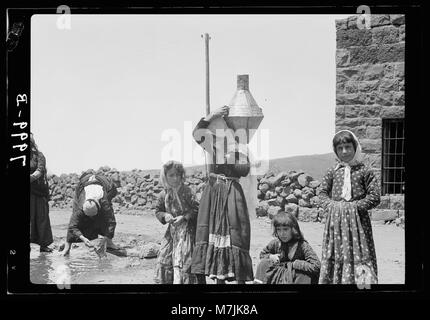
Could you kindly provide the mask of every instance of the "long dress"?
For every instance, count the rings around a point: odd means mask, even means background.
[[[83,235],[90,240],[97,239],[98,235],[107,236],[110,240],[114,237],[116,225],[116,221],[112,204],[112,199],[117,193],[117,189],[112,180],[105,176],[104,175],[96,174],[92,171],[88,171],[83,173],[79,179],[78,185],[76,186],[72,212],[69,223],[67,234],[67,241],[71,243],[77,242],[81,242],[79,236]],[[86,198],[85,187],[92,184],[101,185],[103,189],[103,197],[99,200],[100,204],[100,211],[95,217],[89,217],[85,215],[82,209]],[[94,174],[94,179],[90,179]]]
[[[191,271],[196,274],[208,276],[213,279],[244,281],[253,281],[252,261],[249,253],[251,233],[250,222],[246,199],[239,181],[240,176],[244,176],[243,171],[245,165],[249,169],[249,164],[218,164],[214,161],[212,172],[205,186],[200,202],[197,220],[196,243],[193,254]],[[208,127],[210,123],[202,119],[197,125],[194,131]],[[199,138],[194,134],[197,143],[201,144],[205,141]],[[217,150],[214,147],[212,155],[215,159]],[[212,148],[214,144],[210,144],[209,148]]]
[[[49,198],[49,188],[46,176],[46,161],[43,153],[39,151],[37,152],[32,152],[30,162],[30,173],[33,174],[37,169],[41,173],[40,177],[31,183],[30,192],[30,242],[35,243],[43,247],[49,246],[53,241],[52,233],[49,216],[49,206],[48,202]]]
[[[321,184],[319,196],[323,207],[327,213],[327,218],[323,235],[322,256],[322,265],[319,283],[324,284],[342,284],[377,283],[377,270],[376,253],[373,238],[370,218],[367,211],[379,205],[380,199],[380,193],[378,181],[372,170],[361,163],[351,167],[351,190],[352,199],[347,202],[341,198],[345,167],[337,166],[329,169]]]
[[[195,242],[196,218],[198,208],[198,204],[191,190],[188,186],[182,185],[177,192],[177,197],[173,195],[172,190],[167,191],[162,191],[159,196],[156,208],[156,217],[161,223],[166,224],[165,218],[165,214],[168,213],[175,217],[182,215],[186,217],[176,225],[169,224],[162,241],[160,251],[157,258],[157,262],[155,274],[155,282],[161,284],[193,284],[197,282],[196,276],[191,273],[191,268],[192,254]]]

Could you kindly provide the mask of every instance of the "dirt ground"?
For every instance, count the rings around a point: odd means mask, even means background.
[[[380,284],[403,284],[405,270],[404,229],[391,225],[386,225],[380,222],[372,222],[377,258]],[[153,277],[156,259],[140,259],[134,255],[127,257],[113,257],[122,261],[122,268],[108,268],[104,270],[89,270],[73,277],[73,283],[102,284],[154,284]],[[160,223],[151,213],[140,215],[116,214],[117,225],[114,242],[119,245],[125,247],[129,253],[136,253],[142,245],[148,242],[159,242],[164,234],[166,227]],[[266,218],[256,218],[251,220],[251,257],[255,271],[258,261],[259,252],[271,239],[270,219]],[[65,210],[51,210],[50,216],[54,239],[54,252],[50,255],[58,255],[58,247],[65,239],[70,212]],[[319,257],[321,259],[321,244],[324,225],[319,223],[311,222],[299,222],[302,232]],[[79,254],[78,250],[72,249],[70,255]],[[37,250],[37,246],[32,245],[32,250]],[[209,279],[208,284],[214,283]]]

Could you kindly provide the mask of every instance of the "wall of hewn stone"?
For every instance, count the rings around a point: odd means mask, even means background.
[[[347,129],[353,131],[360,140],[365,157],[365,161],[374,168],[379,177],[381,172],[382,122],[383,118],[404,118],[405,106],[404,89],[405,19],[404,15],[371,15],[371,29],[358,29],[357,24],[357,16],[353,16],[346,19],[336,21],[337,36],[336,67],[337,78],[336,85],[336,130]]]
[[[405,84],[404,71],[405,49],[405,15],[371,15],[371,29],[358,29],[356,16],[336,21],[337,38],[336,63],[336,130],[347,129],[355,133],[360,140],[364,156],[365,162],[373,168],[379,179],[381,178],[382,143],[382,119],[405,118]],[[384,199],[379,208],[391,209]],[[390,200],[390,196],[387,196],[389,203],[397,203],[398,199]]]

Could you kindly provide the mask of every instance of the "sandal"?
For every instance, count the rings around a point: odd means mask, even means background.
[[[40,252],[52,252],[53,250],[51,248],[47,247],[42,247],[41,245],[40,250]]]

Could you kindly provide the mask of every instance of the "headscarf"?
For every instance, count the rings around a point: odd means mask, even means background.
[[[182,186],[183,184],[183,180],[176,188],[171,186],[168,182],[167,177],[167,173],[165,169],[165,166],[162,166],[160,174],[160,181],[162,186],[164,187],[166,195],[164,200],[166,209],[169,213],[171,213],[175,216],[177,215],[176,214],[183,211],[182,205],[178,192]],[[175,163],[180,163],[178,162],[172,161]]]
[[[93,216],[97,214],[100,207],[100,200],[103,196],[104,194],[103,187],[99,185],[95,184],[92,184],[85,187],[84,186],[85,194],[85,201],[83,205],[83,209],[84,213],[88,216]],[[92,178],[94,177],[94,181],[95,180],[95,176],[93,176],[88,180],[93,182]]]
[[[333,145],[334,152],[339,162],[335,168],[335,171],[342,167],[345,167],[344,174],[344,183],[342,189],[342,198],[348,201],[352,198],[351,189],[352,191],[351,180],[351,166],[356,165],[361,162],[362,153],[361,152],[361,146],[358,139],[354,133],[348,130],[341,130],[334,135],[336,135],[342,132],[347,132],[351,134],[356,143],[356,148],[355,153],[353,159],[348,162],[343,162],[339,157],[334,146]]]

